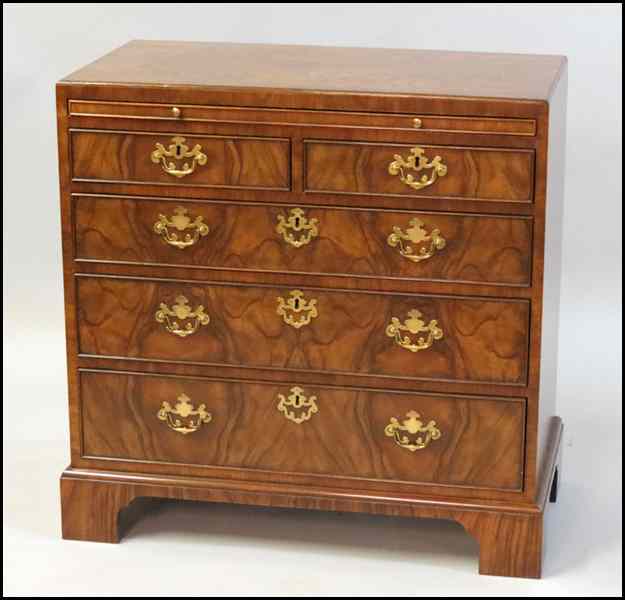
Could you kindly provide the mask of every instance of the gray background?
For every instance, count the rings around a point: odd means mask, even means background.
[[[86,594],[431,595],[618,595],[621,590],[621,340],[622,192],[621,161],[622,11],[617,4],[169,4],[3,4],[3,80],[4,176],[3,180],[4,418],[4,594]],[[452,523],[202,505],[187,509],[171,504],[139,525],[120,546],[59,541],[58,474],[69,463],[54,91],[54,81],[132,38],[291,43],[560,54],[569,56],[569,98],[558,403],[567,430],[561,499],[548,520],[545,578],[542,582],[476,577],[476,545]]]

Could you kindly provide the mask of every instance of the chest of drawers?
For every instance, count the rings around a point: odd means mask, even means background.
[[[481,574],[540,577],[545,510],[556,497],[562,425],[555,413],[555,394],[567,60],[561,57],[393,50],[136,41],[126,45],[58,83],[57,100],[72,463],[60,477],[64,538],[118,542],[120,511],[141,498],[172,498],[457,520],[479,541]]]

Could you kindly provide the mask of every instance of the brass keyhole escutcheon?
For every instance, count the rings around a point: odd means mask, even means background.
[[[317,299],[306,300],[304,297],[304,292],[300,290],[293,290],[289,293],[290,297],[286,300],[281,297],[277,298],[278,305],[277,310],[277,314],[282,316],[284,322],[289,325],[297,329],[309,324],[312,320],[318,316],[317,306]]]
[[[288,420],[292,421],[298,425],[310,419],[312,415],[318,412],[318,408],[316,403],[317,397],[313,396],[308,397],[304,394],[304,390],[297,386],[290,388],[291,393],[286,397],[282,394],[278,394],[278,398],[279,402],[277,408]]]
[[[398,175],[401,182],[415,190],[419,190],[431,185],[436,181],[438,177],[444,177],[447,173],[447,167],[442,161],[441,156],[436,156],[430,161],[425,155],[425,149],[418,147],[410,148],[410,155],[405,159],[400,155],[394,155],[394,159],[388,166],[388,173],[393,176]],[[424,174],[418,178],[408,171],[412,171],[418,173],[427,169],[431,169],[430,175]]]
[[[197,165],[205,165],[207,161],[207,156],[202,151],[201,145],[197,144],[191,149],[186,143],[186,138],[179,136],[175,136],[171,138],[171,143],[166,149],[160,142],[155,144],[156,148],[150,155],[151,161],[156,164],[160,163],[162,168],[166,173],[178,178],[181,178],[191,174],[195,171]],[[178,165],[175,161],[179,162],[185,159],[191,159],[191,162],[185,161],[182,165]]]
[[[307,218],[303,209],[299,208],[294,208],[289,211],[288,217],[280,213],[277,217],[278,224],[276,227],[276,232],[281,235],[284,241],[295,248],[300,248],[310,243],[314,238],[318,236],[318,220],[314,218],[310,219]]]

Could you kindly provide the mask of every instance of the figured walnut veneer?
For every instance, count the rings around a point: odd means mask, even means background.
[[[566,61],[563,57],[426,51],[135,41],[58,82],[57,98],[71,445],[71,464],[61,477],[63,538],[118,542],[121,522],[157,497],[457,520],[480,544],[480,574],[541,577],[544,511],[556,498],[560,475],[561,421],[554,415],[566,103]]]
[[[422,145],[428,157],[442,156],[447,169],[447,175],[438,179],[436,185],[416,191],[407,186],[396,177],[389,177],[388,166],[396,154],[406,158],[410,151],[410,146],[376,145],[357,143],[326,143],[318,141],[305,141],[306,170],[305,189],[311,192],[349,193],[354,194],[439,196],[491,201],[496,200],[520,202],[530,202],[532,198],[533,170],[533,152],[471,148],[459,148]]]
[[[239,383],[103,373],[86,372],[81,375],[82,412],[85,455],[96,458],[119,458],[145,462],[148,471],[150,462],[165,462],[214,467],[232,467],[274,471],[273,481],[281,481],[282,473],[344,476],[375,480],[462,485],[518,490],[521,486],[524,431],[524,402],[520,399],[501,400],[487,398],[435,397],[402,393],[379,392],[306,386],[306,393],[315,394],[318,412],[302,427],[286,419],[277,409],[279,394],[288,395],[290,386],[258,383]],[[435,417],[437,426],[443,433],[427,452],[412,453],[398,446],[392,438],[380,436],[392,416],[402,418],[415,406],[423,416]],[[154,418],[163,402],[173,403],[181,389],[196,403],[202,402],[212,417],[210,423],[201,427],[188,438],[166,428],[163,422]]]
[[[306,208],[305,217],[318,220],[318,234],[311,242],[295,250],[275,231],[279,216],[288,217],[290,207],[218,202],[194,203],[162,199],[140,200],[129,198],[78,196],[74,198],[76,226],[76,252],[79,259],[143,264],[191,266],[206,269],[255,270],[279,272],[333,274],[346,277],[420,279],[529,286],[531,273],[532,222],[529,218],[469,214],[378,211],[359,209]],[[419,218],[428,232],[438,228],[446,241],[444,250],[417,264],[403,257],[398,250],[389,246],[387,240],[394,227],[407,229],[411,218]],[[171,216],[178,207],[184,208],[192,219],[201,216],[210,230],[205,237],[183,251],[164,243],[153,229],[159,215]]]
[[[159,282],[92,277],[80,277],[77,284],[79,350],[84,354],[145,359],[173,360],[277,369],[304,370],[433,379],[522,384],[526,379],[529,307],[527,301],[421,296],[400,296],[307,289],[304,297],[316,299],[318,316],[300,330],[289,326],[277,313],[277,297],[288,297],[289,288],[221,285],[209,286],[179,282]],[[394,315],[402,319],[415,307],[428,319],[437,319],[445,336],[418,357],[394,343],[384,332]],[[191,336],[181,339],[171,335],[154,317],[161,303],[172,306],[181,293],[187,298],[191,307],[202,305],[212,321]]]
[[[212,187],[242,187],[284,189],[289,189],[289,140],[210,137],[192,137],[188,135],[184,139],[191,146],[199,143],[207,157],[206,165],[199,166],[192,180],[192,185]],[[71,131],[72,169],[73,177],[78,180],[99,180],[161,184],[171,184],[171,177],[148,160],[157,143],[167,146],[171,141],[171,136],[161,134],[90,131]],[[189,180],[183,178],[177,185],[189,185]]]

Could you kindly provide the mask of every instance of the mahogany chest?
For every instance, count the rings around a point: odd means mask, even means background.
[[[61,477],[63,538],[117,542],[119,513],[137,498],[158,497],[449,519],[459,521],[479,542],[481,574],[540,577],[545,508],[556,496],[562,425],[555,413],[555,395],[566,90],[565,57],[294,46],[133,41],[57,83],[57,103],[72,462]]]

